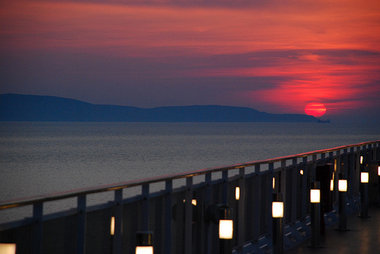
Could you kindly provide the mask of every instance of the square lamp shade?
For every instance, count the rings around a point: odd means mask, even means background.
[[[361,183],[368,183],[369,181],[369,173],[367,172],[361,172]]]
[[[340,179],[338,182],[338,188],[339,192],[347,192],[347,180],[345,179]]]
[[[272,202],[272,217],[275,218],[283,218],[284,212],[284,207],[283,202]]]
[[[0,243],[0,254],[16,254],[16,244],[14,243]]]
[[[320,203],[320,190],[318,189],[311,189],[310,192],[310,202],[313,203]]]
[[[232,239],[233,237],[233,220],[227,219],[222,219],[220,220],[219,221],[219,239]]]

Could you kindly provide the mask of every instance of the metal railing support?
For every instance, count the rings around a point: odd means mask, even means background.
[[[83,254],[85,253],[86,231],[86,195],[79,195],[77,199],[77,212],[78,216],[77,237],[77,254]]]
[[[192,226],[192,188],[193,178],[189,176],[186,180],[185,208],[185,238],[184,253],[187,254],[192,254],[192,235],[193,231]]]
[[[31,236],[32,242],[32,246],[31,251],[32,249],[32,254],[38,254],[42,253],[42,239],[43,235],[42,224],[43,208],[43,204],[42,201],[37,203],[33,204],[33,221],[32,238]]]
[[[245,181],[244,177],[245,173],[245,168],[240,168],[239,171],[239,180],[238,182],[240,190],[240,197],[238,201],[237,210],[237,229],[238,227],[237,234],[237,241],[238,245],[242,245],[244,243],[245,239],[245,214],[246,198]]]
[[[123,194],[122,196],[123,192],[124,191],[121,189],[115,190],[114,195],[115,209],[114,207],[115,224],[114,235],[112,245],[113,243],[113,254],[121,254],[122,246],[122,228],[123,222],[122,224],[123,216],[122,217],[123,209],[122,202]]]
[[[165,190],[166,190],[165,205],[164,211],[165,217],[165,223],[164,221],[165,229],[165,236],[164,253],[167,254],[171,254],[172,236],[172,230],[171,226],[172,220],[172,195],[173,187],[172,180],[170,179],[166,181],[165,185],[166,183]]]

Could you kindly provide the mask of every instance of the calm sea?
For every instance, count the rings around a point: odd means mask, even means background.
[[[380,139],[380,127],[309,123],[78,123],[56,122],[51,123],[30,122],[26,123],[0,123],[0,201],[21,197],[48,193],[160,175],[177,172],[181,172],[216,166],[220,166],[263,159],[372,140]]]

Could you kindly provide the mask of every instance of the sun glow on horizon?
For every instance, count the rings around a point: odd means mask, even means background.
[[[319,117],[323,116],[326,112],[326,108],[324,104],[320,103],[309,103],[305,106],[304,110],[307,115],[310,115],[315,117]]]

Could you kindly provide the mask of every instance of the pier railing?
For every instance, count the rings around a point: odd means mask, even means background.
[[[295,230],[302,231],[297,238],[286,241],[285,246],[289,247],[302,236],[308,237],[307,221],[310,210],[309,190],[312,183],[325,175],[325,170],[332,173],[326,181],[333,180],[335,187],[340,176],[348,180],[347,200],[352,201],[359,197],[360,157],[371,167],[380,159],[380,140],[280,157],[221,167],[212,168],[124,182],[28,198],[0,202],[0,210],[9,209],[24,206],[31,206],[33,211],[29,219],[0,225],[0,243],[14,243],[17,247],[17,253],[92,253],[134,253],[137,243],[136,232],[153,232],[153,241],[154,253],[220,253],[224,247],[218,235],[218,226],[212,217],[212,209],[219,204],[232,208],[233,230],[233,239],[229,242],[237,252],[249,245],[259,252],[269,246],[272,232],[272,192],[280,193],[284,202],[284,222],[290,228],[288,236]],[[76,208],[48,216],[44,214],[44,207],[48,202],[73,198],[77,200]],[[102,205],[86,206],[88,195],[114,191],[114,199]],[[123,197],[123,190],[135,187],[141,188],[141,192],[135,196]],[[337,195],[336,186],[332,193],[331,206],[323,211],[328,212],[334,209]],[[150,190],[153,184],[161,184],[164,188],[154,191]],[[183,183],[176,187],[176,181]],[[291,229],[295,224],[297,229]]]

